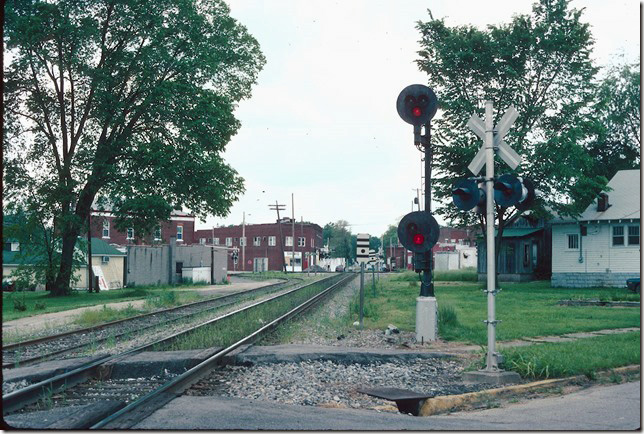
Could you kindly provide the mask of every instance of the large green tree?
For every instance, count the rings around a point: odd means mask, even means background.
[[[344,220],[339,220],[334,223],[327,223],[323,229],[323,237],[324,243],[329,245],[330,252],[330,256],[334,258],[345,258],[348,264],[355,256],[355,249],[351,248],[355,246],[355,236],[352,236],[349,223]]]
[[[50,284],[54,294],[68,294],[74,248],[84,229],[93,202],[99,196],[108,199],[122,226],[133,226],[138,233],[149,231],[159,220],[167,219],[173,207],[186,207],[199,216],[224,215],[243,190],[243,179],[220,157],[225,146],[241,125],[233,114],[235,103],[248,96],[265,61],[256,40],[229,15],[229,8],[222,0],[63,0],[53,1],[9,0],[5,6],[5,102],[4,167],[5,205],[19,204],[42,215],[44,209],[53,214],[52,228],[60,241],[60,265]]]
[[[641,90],[640,81],[640,64],[619,65],[611,67],[600,83],[595,101],[592,119],[594,127],[592,140],[587,144],[587,149],[593,160],[593,174],[603,174],[610,179],[620,170],[639,168],[641,156],[640,121]]]
[[[442,19],[431,19],[416,25],[422,36],[418,65],[428,76],[428,83],[437,93],[443,116],[432,121],[434,161],[437,175],[433,181],[434,197],[446,204],[436,210],[447,219],[464,224],[472,224],[477,217],[474,213],[460,212],[451,204],[451,187],[454,180],[472,176],[467,167],[483,143],[465,125],[474,112],[484,119],[484,100],[492,100],[495,108],[495,126],[505,110],[512,104],[520,115],[505,140],[524,158],[516,173],[532,178],[540,192],[541,199],[538,208],[566,215],[574,215],[582,210],[607,181],[606,175],[593,172],[594,161],[585,148],[592,134],[591,111],[596,95],[595,76],[597,71],[590,59],[593,42],[588,25],[582,21],[582,11],[570,8],[568,0],[540,0],[534,4],[530,15],[515,15],[509,23],[489,26],[483,30],[470,26],[448,27]],[[520,213],[513,207],[508,209],[496,207],[500,222],[516,218]],[[497,161],[494,173],[512,172],[504,163]]]

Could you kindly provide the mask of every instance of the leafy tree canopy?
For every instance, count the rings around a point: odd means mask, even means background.
[[[49,1],[9,0],[5,7],[5,43],[8,62],[5,71],[5,134],[3,138],[5,198],[8,204],[20,204],[30,209],[49,210],[54,216],[55,235],[61,238],[61,264],[53,285],[56,293],[68,293],[74,246],[97,195],[109,200],[123,227],[134,227],[137,233],[149,232],[161,219],[167,219],[173,207],[185,207],[199,216],[224,215],[243,190],[243,179],[220,157],[225,146],[241,125],[233,114],[235,103],[250,96],[250,90],[265,62],[256,40],[229,15],[229,8],[222,0],[122,0],[67,0]]]
[[[495,106],[495,126],[504,112],[511,105],[517,109],[519,117],[505,139],[523,158],[523,162],[517,169],[519,174],[533,179],[542,198],[537,207],[542,211],[554,211],[562,215],[574,215],[582,211],[606,183],[609,173],[597,171],[593,157],[585,148],[596,138],[593,105],[597,98],[596,69],[590,59],[593,42],[588,25],[581,21],[582,11],[569,8],[569,0],[540,0],[534,4],[531,15],[514,15],[510,23],[490,26],[483,30],[468,26],[448,27],[442,19],[434,19],[416,24],[421,36],[418,65],[428,76],[429,85],[436,91],[443,114],[432,123],[434,158],[438,174],[433,183],[435,197],[447,204],[436,211],[449,220],[467,224],[473,223],[474,213],[458,211],[451,203],[451,186],[455,180],[472,176],[467,167],[483,143],[465,125],[474,112],[484,119],[484,100],[492,100]],[[504,163],[497,160],[496,174],[512,172]]]

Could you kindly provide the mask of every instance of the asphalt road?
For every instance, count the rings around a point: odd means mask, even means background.
[[[641,427],[640,381],[617,385],[597,386],[566,395],[527,401],[500,408],[427,417],[416,417],[398,414],[349,409],[335,409],[295,406],[232,398],[193,397],[187,396],[178,398],[132,428],[139,429],[171,429],[188,430],[195,429],[218,430],[225,429],[248,430],[418,430],[633,430]]]

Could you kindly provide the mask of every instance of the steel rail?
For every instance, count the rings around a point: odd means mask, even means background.
[[[74,330],[58,334],[7,345],[2,348],[3,352],[42,344],[73,335],[98,331],[130,321],[142,319],[147,317],[161,315],[210,303],[226,301],[229,303],[217,305],[199,312],[194,312],[163,322],[138,329],[140,331],[181,320],[210,310],[220,308],[228,304],[235,302],[237,298],[240,298],[246,295],[260,293],[278,286],[286,284],[290,281],[287,278],[285,281],[248,290],[211,298],[174,307],[159,310],[86,328]],[[49,353],[18,361],[2,362],[2,369],[30,365],[54,356],[77,350],[84,347],[103,342],[111,338],[118,338],[128,333],[126,332],[120,334],[112,335],[97,339],[87,343],[80,344],[55,351]]]
[[[236,342],[221,350],[184,373],[174,378],[157,389],[141,397],[109,416],[89,427],[91,429],[126,429],[130,428],[142,419],[181,394],[186,389],[209,373],[212,369],[218,365],[224,356],[241,346],[253,341],[263,334],[276,328],[281,324],[313,306],[324,298],[337,288],[347,283],[354,278],[355,274],[342,277],[328,288],[324,290],[272,321]]]
[[[82,365],[74,369],[14,391],[2,397],[3,414],[11,413],[39,400],[43,394],[57,392],[83,382],[97,374],[100,365],[118,360],[166,343],[183,335],[202,327],[206,326],[257,306],[288,295],[312,285],[332,279],[337,276],[331,276],[301,286],[288,291],[231,312],[169,336],[115,355],[108,355]]]

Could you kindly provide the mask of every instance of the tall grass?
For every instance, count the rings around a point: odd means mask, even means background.
[[[500,350],[505,357],[505,368],[519,373],[523,378],[534,379],[542,379],[562,377],[576,375],[585,375],[592,379],[597,371],[604,370],[634,364],[640,364],[641,357],[640,346],[640,331],[630,333],[607,335],[582,339],[572,342],[549,343]]]
[[[465,269],[442,271],[438,270],[433,272],[433,281],[454,281],[477,282],[478,278],[477,270],[474,267],[464,268]],[[397,281],[401,281],[418,282],[420,279],[418,273],[409,270],[397,274],[390,280]]]
[[[103,305],[102,309],[94,310],[86,310],[79,314],[73,322],[83,327],[90,327],[95,325],[130,317],[138,315],[144,312],[144,310],[136,309],[130,304],[124,309],[114,309],[107,306]]]

